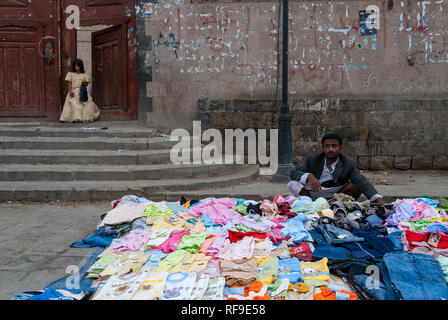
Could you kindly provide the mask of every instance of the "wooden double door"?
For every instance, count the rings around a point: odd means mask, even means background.
[[[67,6],[76,5],[80,10],[80,26],[109,25],[107,29],[92,33],[91,45],[92,69],[92,96],[102,112],[102,120],[131,120],[137,118],[137,63],[135,10],[133,0],[71,0],[39,1],[17,0],[0,0],[0,122],[12,119],[31,119],[58,120],[67,94],[67,85],[64,80],[67,72],[71,71],[73,59],[78,57],[77,29],[68,29],[66,23],[70,15],[66,11]]]

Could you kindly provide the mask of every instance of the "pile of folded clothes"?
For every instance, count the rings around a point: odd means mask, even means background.
[[[273,201],[266,199],[260,201],[230,198],[212,198],[174,202],[156,202],[130,195],[112,202],[110,211],[101,216],[94,234],[89,238],[76,242],[71,246],[93,248],[81,266],[78,282],[66,277],[48,285],[44,290],[17,294],[12,298],[18,300],[155,300],[166,300],[448,300],[448,213],[448,200],[441,198],[400,199],[383,207],[369,202],[357,202],[347,195],[337,194],[331,200],[278,195]]]

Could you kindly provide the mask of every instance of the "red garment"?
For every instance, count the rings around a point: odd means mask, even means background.
[[[242,232],[238,232],[230,230],[228,230],[229,235],[229,239],[231,243],[237,242],[241,240],[245,237],[252,237],[260,239],[264,239],[267,237],[266,233],[248,232],[246,233]]]
[[[279,210],[278,214],[281,215],[285,216],[289,218],[293,218],[293,217],[297,216],[297,213],[294,213],[290,211],[290,205],[288,203],[284,203],[284,204],[278,206]]]
[[[414,246],[411,242],[428,242],[429,239],[431,234],[430,232],[424,233],[418,233],[407,230],[404,232],[406,232],[405,236],[408,242],[411,251],[418,246]],[[441,237],[436,248],[443,249],[444,249],[448,248],[448,235],[443,235],[439,234]],[[434,246],[429,245],[432,247]]]

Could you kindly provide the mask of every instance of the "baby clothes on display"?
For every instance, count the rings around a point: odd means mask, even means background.
[[[137,292],[141,285],[147,278],[147,274],[143,273],[132,273],[120,276],[116,275],[110,277],[97,293],[93,296],[91,300],[130,300],[133,295]]]
[[[257,271],[258,265],[257,261],[253,260],[221,260],[220,264],[222,275],[226,280],[226,286],[232,287],[235,286],[242,286],[249,285],[257,281]]]
[[[195,272],[179,272],[177,273],[172,273],[168,275],[164,289],[163,294],[163,300],[188,300],[194,288],[196,283],[197,275]]]
[[[308,262],[302,261],[300,262],[302,271],[303,278],[303,282],[308,285],[318,287],[324,285],[328,285],[330,278],[330,273],[329,269],[327,265],[328,259],[324,258],[320,260],[315,262]]]
[[[163,290],[165,286],[166,279],[168,276],[168,272],[153,272],[151,273],[147,273],[147,278],[141,285],[137,291],[132,298],[132,300],[158,300],[162,299],[163,294]]]
[[[206,291],[202,297],[202,300],[223,300],[224,294],[224,289],[226,281],[224,277],[213,277],[215,278],[210,278]]]
[[[282,259],[279,259],[279,272],[277,276],[277,279],[288,278],[291,283],[296,284],[294,283],[302,282],[303,278],[302,274],[300,261],[296,258],[286,258]]]
[[[189,300],[201,300],[205,293],[208,287],[208,285],[210,278],[208,275],[201,275],[197,281],[190,296]]]

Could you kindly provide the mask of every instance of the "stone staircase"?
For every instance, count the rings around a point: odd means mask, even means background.
[[[167,136],[159,136],[157,130],[139,126],[137,122],[99,122],[91,124],[27,123],[0,124],[0,201],[34,201],[39,202],[58,201],[112,201],[130,193],[156,201],[178,201],[184,193],[199,196],[203,194],[212,195],[216,190],[233,187],[257,180],[259,167],[251,165],[207,165],[203,164],[178,166],[171,163],[170,156],[171,148],[178,142],[171,142]]]

